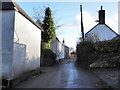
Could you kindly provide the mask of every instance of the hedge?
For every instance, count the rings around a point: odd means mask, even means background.
[[[97,42],[95,43],[91,41],[86,41],[80,42],[77,46],[77,63],[81,66],[85,67],[89,67],[89,65],[93,63],[95,64],[94,65],[94,66],[103,67],[101,66],[106,67],[119,67],[120,63],[120,37],[116,38],[113,38],[115,39],[99,42]],[[104,62],[103,63],[103,64],[100,63]],[[95,62],[97,63],[95,63],[93,62]]]

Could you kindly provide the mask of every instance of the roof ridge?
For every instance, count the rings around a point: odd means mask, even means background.
[[[106,24],[105,24],[107,27],[117,35],[118,35],[115,31]]]
[[[91,31],[96,27],[99,25],[105,25],[107,27],[113,32],[117,35],[119,35],[117,33],[106,24],[99,24],[99,23],[96,25],[85,34],[85,35],[89,33]]]
[[[0,8],[0,10],[15,10],[21,14],[31,22],[36,26],[42,31],[44,31],[41,26],[39,26],[36,22],[32,20],[30,16],[16,3],[18,2],[14,2],[10,1],[12,2],[2,2],[2,8]]]

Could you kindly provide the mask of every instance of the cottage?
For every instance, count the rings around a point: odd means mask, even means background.
[[[107,25],[105,23],[105,10],[102,10],[102,6],[101,5],[101,10],[99,10],[99,22],[98,20],[99,23],[89,31],[85,34],[85,38],[87,39],[91,39],[95,41],[100,41],[109,40],[117,36],[118,34],[114,31]]]
[[[69,47],[65,45],[64,44],[65,50],[65,58],[69,58],[70,57],[69,52]]]
[[[40,68],[40,56],[41,34],[42,28],[35,23],[22,9],[16,2],[2,2],[2,8],[0,8],[0,14],[2,14],[2,33],[0,33],[0,36],[2,36],[2,42],[1,40],[2,47],[0,51],[0,56],[2,56],[2,78],[6,80],[12,80],[18,77],[25,72],[27,72],[35,69]]]
[[[62,41],[61,43],[57,37],[55,39],[51,41],[51,45],[50,49],[55,53],[57,57],[56,60],[67,58],[69,57],[69,47],[66,46],[63,39],[63,43]]]
[[[50,48],[53,52],[54,53],[55,53],[57,57],[56,56],[56,60],[62,59],[60,57],[61,47],[61,43],[57,37],[55,39],[51,41]]]

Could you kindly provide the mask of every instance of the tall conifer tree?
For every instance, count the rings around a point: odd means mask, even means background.
[[[56,37],[56,34],[54,25],[54,21],[53,21],[51,9],[48,7],[47,7],[45,11],[45,16],[43,21],[43,25],[42,25],[44,32],[42,32],[42,38],[43,42],[49,43],[50,41]]]

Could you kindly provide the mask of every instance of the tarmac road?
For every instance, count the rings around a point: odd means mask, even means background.
[[[103,84],[97,76],[89,70],[82,69],[76,66],[75,63],[76,58],[70,58],[72,59],[67,59],[60,62],[60,63],[53,67],[43,67],[41,68],[43,72],[43,73],[33,77],[28,80],[21,83],[14,88],[104,88],[104,85]]]

